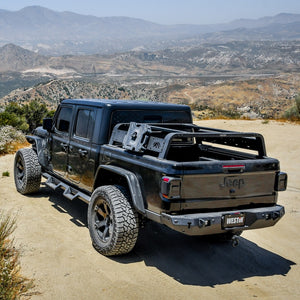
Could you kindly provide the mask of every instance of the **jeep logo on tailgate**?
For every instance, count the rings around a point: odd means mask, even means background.
[[[221,188],[237,189],[241,189],[245,184],[244,179],[243,179],[236,177],[224,177],[224,179],[222,183],[220,185]]]

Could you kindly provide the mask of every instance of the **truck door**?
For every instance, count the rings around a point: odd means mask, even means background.
[[[61,107],[55,120],[54,121],[54,131],[52,135],[52,148],[51,155],[52,159],[51,160],[54,173],[62,177],[66,177],[68,155],[69,147],[69,141],[71,129],[71,122],[72,118],[73,110],[72,106],[61,106]]]
[[[70,138],[68,165],[67,169],[68,173],[67,175],[69,180],[81,187],[88,190],[92,186],[93,182],[94,161],[91,160],[91,154],[90,156],[92,139],[95,125],[95,119],[96,113],[94,108],[86,107],[78,107],[76,114],[73,131]]]

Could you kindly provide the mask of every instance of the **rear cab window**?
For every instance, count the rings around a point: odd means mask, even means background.
[[[93,109],[85,108],[79,108],[77,112],[77,116],[74,131],[74,137],[89,140],[92,140],[93,130],[95,126],[95,112]]]
[[[191,115],[189,111],[174,111],[142,110],[117,110],[112,113],[111,122],[111,131],[115,125],[119,123],[128,123],[132,122],[143,123],[192,123]]]

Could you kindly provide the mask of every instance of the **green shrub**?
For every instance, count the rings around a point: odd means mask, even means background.
[[[20,130],[25,131],[27,131],[29,127],[26,121],[26,118],[22,115],[17,115],[16,113],[10,112],[5,110],[4,112],[0,113],[0,126],[5,126],[7,125],[15,127]]]
[[[285,118],[292,121],[299,121],[300,119],[300,95],[299,95],[295,97],[295,105],[289,109],[284,113],[284,118]]]
[[[300,114],[300,95],[299,95],[295,97],[295,102],[298,112],[299,116]]]
[[[284,117],[289,120],[294,121],[300,120],[300,115],[298,110],[296,106],[293,106],[284,113]]]
[[[45,104],[37,100],[34,100],[28,103],[30,104],[21,105],[17,103],[13,102],[10,103],[6,106],[4,111],[0,113],[0,126],[4,126],[9,125],[15,127],[20,130],[30,132],[37,127],[42,125],[42,119],[49,116],[53,116],[53,112],[47,110],[47,108]]]
[[[2,173],[2,176],[5,177],[9,177],[10,175],[9,171],[6,171]]]
[[[270,120],[266,119],[262,121],[262,124],[268,124],[270,122],[268,121]]]

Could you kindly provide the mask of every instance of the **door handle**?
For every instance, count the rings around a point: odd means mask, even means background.
[[[79,149],[78,151],[81,157],[85,157],[88,153],[88,151],[83,149]]]

